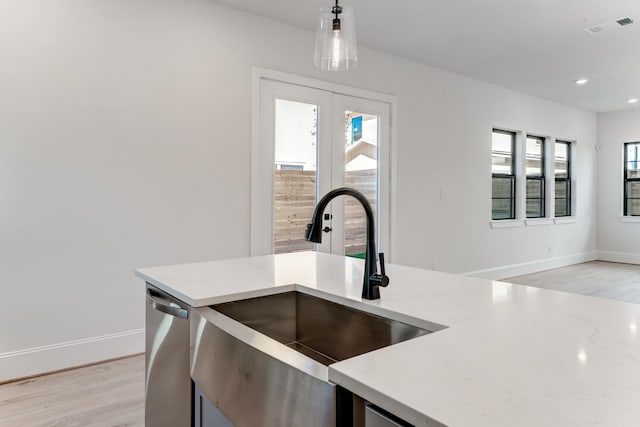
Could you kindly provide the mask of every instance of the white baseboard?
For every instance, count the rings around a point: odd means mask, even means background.
[[[138,330],[128,331],[101,336],[9,352],[0,353],[0,383],[14,379],[26,377],[106,360],[144,352],[145,339],[143,328]]]
[[[640,254],[635,253],[626,253],[606,251],[598,251],[598,259],[604,261],[623,263],[632,264],[640,264]]]
[[[599,253],[595,251],[583,253],[539,260],[530,262],[503,266],[494,268],[463,273],[462,274],[466,276],[470,276],[494,280],[501,280],[509,278],[567,266],[584,262],[593,261],[599,259]]]

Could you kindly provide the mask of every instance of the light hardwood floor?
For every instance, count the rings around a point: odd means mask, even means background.
[[[593,261],[538,273],[505,279],[507,282],[586,295],[635,303],[640,303],[640,265],[624,264],[599,261]]]
[[[0,427],[89,427],[144,426],[144,356],[129,358],[44,376],[0,386]],[[631,302],[640,304],[640,266],[602,262],[591,262],[505,280],[509,282]]]
[[[115,427],[144,426],[144,355],[128,358],[29,379],[0,386],[0,427]]]

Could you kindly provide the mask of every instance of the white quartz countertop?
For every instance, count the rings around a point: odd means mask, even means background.
[[[445,425],[454,427],[599,426],[640,426],[640,305],[607,300],[507,283],[441,273],[394,265],[387,265],[390,287],[381,289],[381,300],[361,301],[363,264],[360,260],[312,252],[299,253],[138,269],[136,275],[192,306],[199,307],[241,298],[265,295],[287,288],[304,287],[312,293],[320,293],[361,302],[364,310],[397,318],[445,325],[446,329],[334,364],[329,367],[329,379],[417,426]]]

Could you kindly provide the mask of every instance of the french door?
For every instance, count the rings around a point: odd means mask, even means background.
[[[260,78],[259,141],[254,147],[252,163],[252,251],[253,255],[312,250],[363,257],[366,245],[366,222],[363,209],[356,200],[347,196],[334,199],[326,209],[323,219],[323,241],[318,245],[304,241],[304,232],[319,199],[331,189],[346,186],[359,190],[368,198],[376,216],[376,235],[379,248],[388,248],[389,218],[389,128],[390,107],[388,103],[336,93],[329,91]]]

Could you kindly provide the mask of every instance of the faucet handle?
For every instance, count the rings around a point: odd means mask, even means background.
[[[384,253],[380,251],[379,256],[380,266],[381,270],[381,274],[382,276],[386,276],[385,267],[384,257]]]

